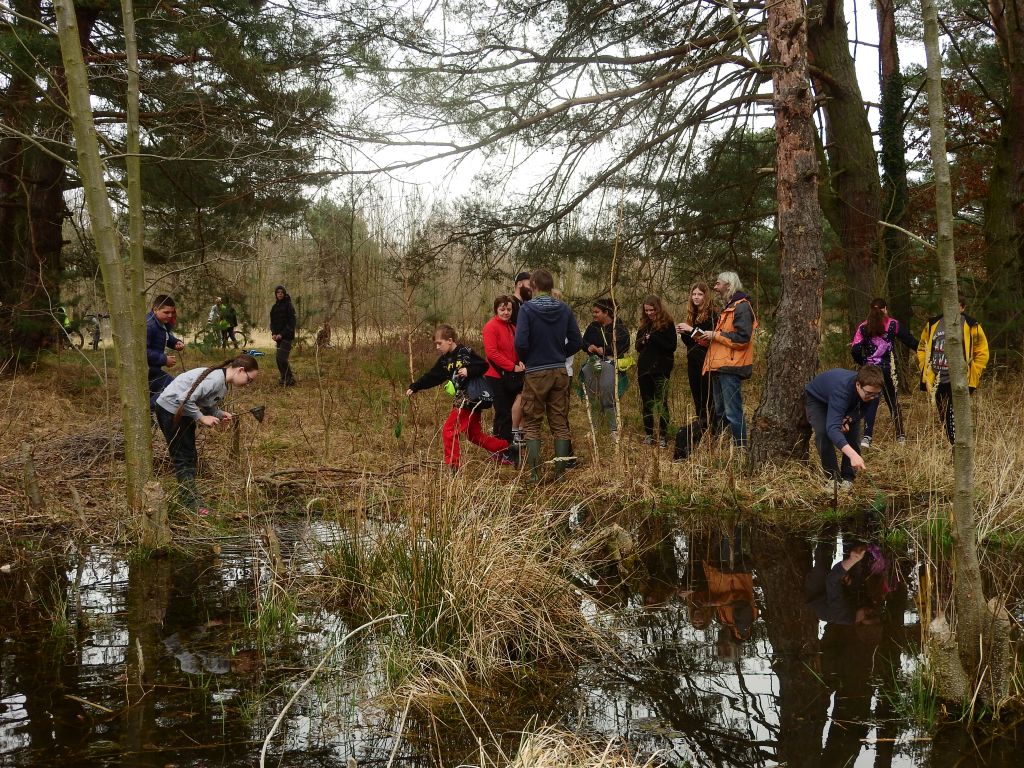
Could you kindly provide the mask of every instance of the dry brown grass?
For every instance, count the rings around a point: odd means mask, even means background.
[[[486,753],[481,755],[479,768],[488,768],[501,765],[510,768],[651,768],[660,764],[657,754],[641,762],[613,741],[601,743],[585,739],[578,735],[552,727],[544,727],[535,732],[525,734],[516,754],[510,757],[504,755],[491,759]]]
[[[240,460],[230,459],[231,435],[227,430],[204,432],[200,447],[204,491],[225,520],[307,507],[329,507],[369,516],[423,503],[440,504],[453,487],[480,503],[506,494],[527,510],[563,509],[582,501],[600,509],[662,506],[676,510],[742,510],[782,522],[808,521],[834,505],[815,467],[791,462],[750,473],[726,441],[704,444],[688,461],[673,465],[670,452],[641,446],[635,383],[623,397],[624,440],[617,448],[599,434],[595,457],[582,404],[574,402],[572,418],[580,467],[561,480],[530,491],[519,483],[515,470],[494,468],[476,446],[464,445],[465,467],[452,484],[441,466],[440,428],[450,401],[437,389],[408,400],[402,394],[409,378],[404,348],[392,345],[304,354],[293,360],[301,385],[293,389],[278,389],[272,355],[262,358],[263,378],[256,386],[241,390],[232,405],[237,411],[266,402],[267,421],[242,420]],[[105,537],[132,535],[125,515],[119,462],[113,458],[119,415],[112,361],[101,351],[83,358],[66,353],[0,379],[0,460],[8,470],[0,475],[0,517],[10,530],[15,526],[79,526]],[[866,454],[868,469],[852,493],[839,496],[839,508],[852,511],[881,502],[893,510],[894,521],[917,522],[949,502],[952,493],[951,452],[923,393],[903,395],[909,443],[896,445],[887,408],[881,407],[874,445]],[[1019,436],[1024,433],[1024,378],[987,374],[974,398],[977,441],[975,482],[982,533],[1015,536],[1024,533],[1024,461]],[[19,444],[32,444],[45,503],[44,511],[28,513],[20,481]],[[689,395],[682,375],[674,378],[670,401],[674,424],[688,420]],[[179,536],[202,535],[209,523],[177,518]],[[417,349],[417,367],[426,367],[434,357],[425,342]],[[189,353],[185,361],[191,366],[216,362]],[[745,394],[748,418],[757,394],[754,385]],[[165,455],[162,436],[153,432],[157,457]],[[169,491],[175,484],[167,466],[159,466]]]

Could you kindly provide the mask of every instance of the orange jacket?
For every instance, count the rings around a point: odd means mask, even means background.
[[[716,372],[733,374],[745,379],[752,375],[753,352],[753,333],[758,324],[749,300],[744,293],[736,293],[719,316],[714,335],[705,358],[703,373]]]

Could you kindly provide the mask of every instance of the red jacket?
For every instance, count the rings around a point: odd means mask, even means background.
[[[500,378],[501,374],[496,368],[506,371],[512,371],[519,362],[514,344],[515,332],[515,326],[502,320],[496,315],[485,324],[482,334],[485,355],[489,364],[485,377]]]

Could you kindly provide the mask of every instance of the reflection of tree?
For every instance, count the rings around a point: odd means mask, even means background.
[[[700,763],[719,766],[761,766],[768,755],[752,728],[749,709],[744,711],[745,702],[723,697],[722,691],[730,689],[726,676],[737,671],[718,662],[701,634],[697,636],[684,620],[682,612],[676,608],[649,615],[645,628],[632,649],[620,655],[621,663],[602,671],[605,677],[599,684],[609,688],[609,694],[623,693],[634,717],[637,710],[646,706],[660,723],[660,728],[677,732],[689,747],[702,756]],[[631,740],[643,752],[666,748],[662,736],[647,734],[630,734]],[[731,717],[724,707],[737,708]],[[679,754],[679,760],[688,760],[691,756]]]
[[[171,583],[171,562],[166,556],[134,560],[129,567],[126,601],[126,620],[128,639],[125,659],[127,678],[126,684],[127,706],[124,712],[125,747],[138,754],[146,744],[154,742],[155,716],[160,694],[154,690],[160,658],[163,647],[161,643],[162,627],[170,599]]]
[[[22,715],[10,708],[5,719],[20,721],[20,725],[11,730],[13,743],[22,743],[32,754],[43,756],[62,754],[85,740],[90,729],[82,704],[67,696],[81,696],[80,639],[71,609],[73,586],[68,577],[70,564],[62,558],[43,558],[36,566],[22,571],[13,579],[0,579],[0,642],[4,649],[3,662],[0,666],[0,691],[12,707],[21,699]],[[66,621],[69,625],[67,635],[62,635],[59,629]],[[5,753],[10,745],[0,743],[0,754]]]
[[[819,762],[822,730],[826,720],[829,697],[812,667],[817,649],[818,620],[805,604],[803,588],[804,578],[811,568],[811,548],[806,540],[794,535],[781,535],[762,530],[750,537],[763,597],[763,619],[773,651],[772,668],[778,678],[778,728],[776,742],[776,759],[791,767],[825,765]]]

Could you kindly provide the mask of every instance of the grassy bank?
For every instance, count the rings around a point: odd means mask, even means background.
[[[453,491],[479,503],[506,495],[524,510],[563,509],[580,502],[604,509],[658,508],[679,513],[737,510],[785,523],[811,523],[872,507],[887,510],[892,525],[917,526],[951,498],[950,450],[923,392],[903,395],[909,437],[906,445],[896,445],[887,408],[880,409],[874,446],[865,453],[868,468],[851,492],[832,498],[814,465],[789,462],[750,473],[728,443],[707,441],[684,463],[671,463],[671,451],[642,446],[636,387],[633,383],[622,399],[624,440],[616,447],[600,429],[594,434],[581,402],[574,401],[572,421],[580,467],[558,482],[526,490],[513,469],[493,467],[475,445],[464,446],[465,468],[453,479],[442,467],[440,431],[450,400],[438,389],[409,400],[402,395],[409,378],[407,354],[398,342],[391,345],[305,354],[293,359],[301,384],[293,389],[278,389],[272,356],[263,357],[264,376],[257,386],[241,391],[227,407],[240,411],[265,402],[268,416],[262,425],[246,417],[237,429],[204,430],[200,443],[202,488],[219,516],[208,523],[176,516],[180,535],[202,535],[206,526],[230,525],[233,520],[319,508],[372,517],[419,507],[428,495],[437,506]],[[9,470],[0,483],[0,516],[8,530],[21,527],[78,527],[110,539],[130,535],[132,521],[125,519],[117,429],[116,371],[108,352],[45,357],[29,369],[14,369],[0,383],[3,390],[0,459]],[[1024,431],[1024,377],[987,375],[974,399],[977,442],[975,482],[983,535],[1009,543],[1024,535],[1024,456],[1017,437]],[[29,511],[24,491],[21,444],[31,447],[43,508]],[[689,421],[692,406],[683,376],[674,376],[670,402],[674,424]],[[169,493],[174,489],[162,437],[154,431],[157,471]],[[434,356],[425,342],[415,352],[417,368],[426,367]],[[191,367],[219,361],[188,351],[184,362]],[[758,395],[756,378],[744,394],[749,417]]]

